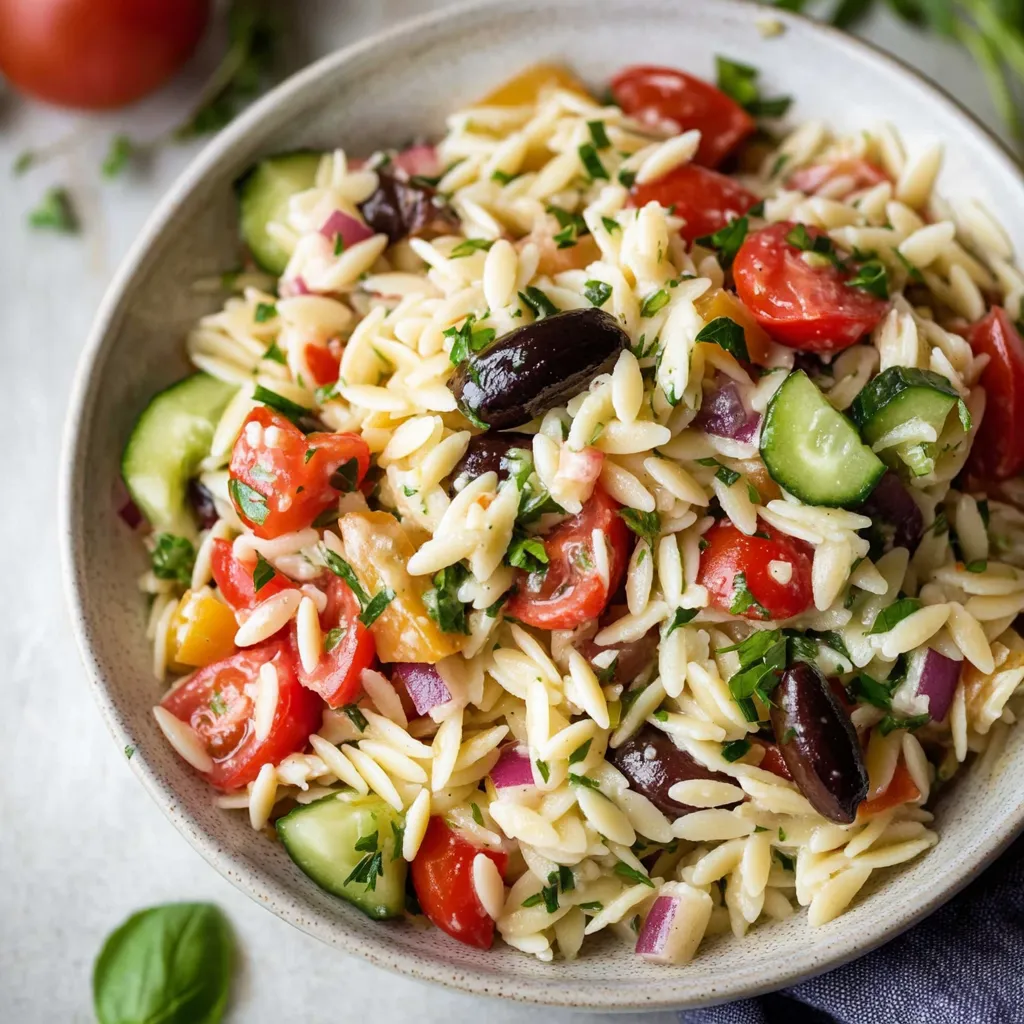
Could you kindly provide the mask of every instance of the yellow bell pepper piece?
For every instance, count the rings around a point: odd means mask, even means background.
[[[591,99],[588,89],[571,72],[557,65],[545,64],[535,64],[495,88],[480,100],[477,105],[508,107],[534,105],[544,93],[559,89],[570,91]]]
[[[371,595],[388,586],[396,595],[371,626],[378,656],[382,662],[418,662],[434,664],[462,649],[468,638],[460,634],[444,633],[428,615],[423,600],[424,593],[431,588],[430,576],[412,577],[406,567],[415,550],[403,527],[387,512],[349,512],[338,521],[346,556],[367,592]]]
[[[757,322],[753,315],[733,294],[722,289],[717,289],[706,293],[695,301],[694,305],[700,315],[708,322],[720,317],[727,317],[741,326],[744,332],[748,354],[752,363],[764,365],[770,352],[772,342],[769,336]]]
[[[202,667],[234,654],[236,649],[234,637],[238,627],[234,614],[230,608],[215,597],[207,587],[197,591],[186,591],[180,601],[172,622],[169,640],[173,649],[168,652],[173,662],[181,666]]]

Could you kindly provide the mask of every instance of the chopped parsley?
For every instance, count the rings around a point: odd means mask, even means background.
[[[701,329],[696,337],[696,341],[717,344],[736,358],[743,361],[749,361],[749,356],[744,329],[729,317],[722,316],[714,319]]]
[[[282,365],[286,365],[287,361],[285,356],[275,341],[267,348],[263,355],[263,359],[275,362]]]
[[[688,609],[679,607],[674,610],[672,618],[669,622],[663,636],[667,637],[679,627],[688,623],[698,614],[699,608]]]
[[[327,632],[324,636],[324,652],[330,654],[344,638],[347,633],[347,627],[335,627]]]
[[[349,563],[325,545],[321,550],[322,555],[329,570],[345,581],[357,598],[362,607],[369,601],[369,597]]]
[[[543,291],[536,287],[531,286],[518,293],[518,297],[522,303],[530,308],[537,318],[553,315],[559,312],[558,308]]]
[[[759,76],[758,70],[752,66],[732,61],[721,56],[716,56],[717,84],[719,89],[731,98],[754,117],[778,118],[784,116],[792,102],[791,97],[762,98],[757,80]]]
[[[493,328],[473,328],[476,321],[474,314],[469,314],[460,327],[451,326],[442,332],[444,336],[453,339],[449,357],[452,364],[457,366],[471,355],[479,352],[494,340],[496,332]]]
[[[596,150],[601,150],[609,148],[611,144],[606,131],[606,127],[604,122],[599,120],[587,121],[587,124],[593,145]]]
[[[365,731],[368,726],[368,722],[359,707],[354,702],[341,707],[340,709],[350,720],[355,727],[361,732]]]
[[[395,592],[385,586],[382,590],[378,591],[370,601],[364,607],[358,618],[366,627],[370,627],[384,611],[395,597]]]
[[[583,166],[591,180],[608,180],[609,176],[594,146],[590,142],[578,146],[578,153]]]
[[[887,299],[889,295],[889,289],[887,272],[885,267],[879,260],[872,260],[861,265],[854,276],[848,279],[846,284],[851,287],[856,287],[882,299]]]
[[[367,890],[375,891],[377,878],[384,875],[383,862],[383,852],[378,846],[378,833],[374,832],[370,835],[360,838],[354,845],[355,851],[365,853],[344,882],[345,887],[351,882],[363,884]]]
[[[505,557],[506,562],[513,567],[521,568],[530,573],[542,572],[546,570],[549,560],[543,541],[537,537],[532,537],[521,533],[514,534]]]
[[[724,760],[731,763],[736,761],[745,756],[750,749],[751,745],[749,741],[744,739],[740,739],[725,743],[722,748],[721,753]]]
[[[244,518],[257,525],[261,525],[266,521],[269,511],[266,497],[243,482],[233,477],[228,481],[228,492],[233,502]]]
[[[968,562],[964,566],[966,571],[972,573],[981,573],[986,571],[987,567],[987,559],[980,559]]]
[[[328,480],[331,487],[343,493],[350,493],[355,491],[358,483],[359,469],[358,459],[352,457],[337,467]]]
[[[929,714],[925,713],[920,715],[909,717],[896,717],[890,714],[885,716],[879,723],[877,727],[883,736],[889,735],[892,731],[900,729],[913,731],[925,725],[931,720]]]
[[[467,622],[466,605],[458,599],[458,590],[467,577],[468,572],[459,562],[441,570],[433,578],[434,587],[423,594],[423,602],[430,618],[437,622],[443,632],[463,634],[469,634]]]
[[[635,182],[637,172],[623,168],[618,173],[618,182],[628,189],[632,187]]]
[[[186,586],[190,584],[196,553],[193,544],[186,538],[168,533],[162,533],[157,536],[154,548],[150,555],[153,573],[159,579],[176,581]]]
[[[494,245],[494,240],[481,239],[477,238],[470,238],[464,240],[455,246],[449,255],[449,259],[456,259],[470,256],[477,251],[487,251]]]
[[[481,827],[484,826],[484,819],[481,811],[479,807],[475,802],[471,802],[470,806],[474,822]]]
[[[719,261],[723,268],[728,268],[732,263],[747,234],[749,223],[747,216],[741,216],[733,220],[725,226],[712,234],[697,238],[696,242],[704,247],[716,250],[719,256]]]
[[[570,784],[581,786],[586,788],[600,791],[600,785],[596,780],[592,779],[585,775],[570,773],[568,777]]]
[[[658,512],[646,512],[632,508],[621,508],[618,513],[632,532],[649,543],[653,543],[661,531],[661,520]]]
[[[890,631],[901,621],[918,610],[922,607],[921,601],[915,598],[901,598],[879,612],[866,635],[882,634]]]
[[[592,738],[587,740],[577,748],[569,755],[568,762],[570,766],[584,761],[588,755],[592,744]]]
[[[253,393],[253,399],[277,411],[290,420],[295,421],[309,415],[311,410],[277,393],[257,384]]]
[[[668,292],[663,289],[661,289],[648,296],[644,301],[641,307],[640,312],[641,317],[652,317],[667,305],[670,299]]]
[[[860,702],[866,703],[887,711],[891,708],[891,691],[887,685],[874,679],[862,671],[852,678],[846,687],[851,697]]]
[[[79,220],[67,190],[62,187],[54,187],[47,191],[39,205],[29,213],[28,221],[31,228],[50,230],[67,234],[77,233],[80,227]]]
[[[107,152],[101,165],[101,171],[104,178],[112,179],[118,176],[126,169],[135,150],[134,144],[130,137],[122,133],[112,136]]]
[[[722,465],[716,470],[715,478],[722,482],[725,486],[730,487],[740,479],[741,473]]]
[[[277,316],[277,309],[275,304],[261,302],[255,307],[254,314],[254,321],[257,323],[265,323]]]
[[[745,573],[739,572],[734,575],[732,598],[729,610],[732,615],[741,615],[749,609],[753,609],[757,615],[763,619],[770,619],[770,614],[764,606],[759,603],[748,588]]]
[[[646,875],[642,873],[623,861],[618,860],[614,868],[614,873],[623,878],[637,884],[643,884],[654,889],[654,882]]]
[[[550,768],[547,762],[539,759],[535,760],[535,762],[538,772],[545,783],[549,782],[550,774]]]
[[[608,284],[595,279],[586,281],[584,288],[584,295],[592,306],[599,308],[605,304],[612,295],[612,288]]]
[[[254,593],[257,593],[272,580],[275,574],[275,568],[259,553],[257,553],[257,561],[253,571],[253,579]]]

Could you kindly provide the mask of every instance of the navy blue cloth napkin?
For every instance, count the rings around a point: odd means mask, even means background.
[[[1021,836],[999,860],[965,890],[922,923],[865,957],[818,977],[769,996],[680,1013],[681,1024],[1011,1024],[1024,1021],[1024,840]]]

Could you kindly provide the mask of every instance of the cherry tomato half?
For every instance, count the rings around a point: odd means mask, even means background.
[[[305,346],[304,353],[305,362],[317,386],[323,386],[337,382],[340,368],[340,346],[335,340],[323,345],[310,343]]]
[[[708,589],[711,606],[735,613],[754,620],[783,620],[801,613],[810,605],[812,598],[811,572],[813,553],[809,545],[780,533],[763,523],[758,523],[758,535],[746,536],[727,520],[722,520],[703,534],[707,545],[701,556],[697,581]],[[789,571],[770,564],[774,562],[789,564]],[[735,578],[742,573],[745,589]],[[783,583],[777,577],[788,573],[788,579]]]
[[[633,66],[621,71],[611,82],[611,91],[616,104],[627,114],[648,125],[663,126],[667,123],[677,132],[693,129],[701,130],[701,140],[694,162],[714,168],[744,139],[756,130],[756,121],[732,99],[715,87],[700,79],[671,68],[647,66]]]
[[[195,730],[214,762],[212,770],[204,774],[211,784],[221,790],[237,789],[254,780],[264,763],[277,764],[288,755],[304,749],[309,736],[321,725],[323,702],[317,695],[299,684],[293,666],[291,653],[283,642],[271,640],[206,666],[164,697],[161,706]],[[278,699],[269,734],[262,740],[256,738],[254,726],[254,694],[261,666],[272,661],[277,672]]]
[[[324,639],[324,648],[316,668],[311,672],[306,671],[299,656],[297,619],[292,620],[289,639],[294,658],[296,672],[301,683],[317,693],[334,709],[350,702],[361,689],[361,672],[372,665],[376,653],[373,636],[369,629],[359,621],[360,606],[356,597],[346,583],[332,573],[326,573],[314,584],[327,595],[326,607],[319,617],[321,631]]]
[[[852,273],[841,269],[819,256],[805,253],[787,241],[787,235],[797,226],[791,222],[779,222],[748,235],[734,260],[733,269],[737,295],[765,330],[779,343],[802,351],[833,353],[851,346],[879,323],[888,310],[889,302],[846,283]],[[812,239],[824,235],[819,229],[807,226],[806,231]]]
[[[442,817],[431,817],[425,836],[411,867],[412,880],[421,908],[433,924],[457,940],[482,949],[489,949],[493,943],[494,923],[477,897],[473,880],[473,861],[480,852],[490,858],[504,877],[508,859],[504,852],[478,848],[447,824]]]
[[[517,576],[517,591],[505,606],[507,614],[529,625],[546,629],[570,629],[601,614],[622,578],[629,555],[629,530],[618,514],[620,506],[598,485],[580,513],[558,525],[552,532],[542,538],[549,561],[545,572],[531,574],[519,569]],[[606,585],[597,569],[593,548],[593,532],[596,528],[604,531],[609,568],[609,581]]]
[[[338,501],[340,493],[355,490],[368,470],[370,454],[366,442],[356,434],[317,432],[306,435],[281,414],[260,405],[249,413],[235,444],[231,457],[229,489],[236,512],[258,537],[268,539],[307,527],[323,512]]]
[[[43,100],[65,106],[89,109],[118,107],[145,96],[171,76],[192,53],[207,24],[210,0],[0,0],[0,70],[17,89]]]
[[[758,198],[734,180],[707,168],[691,164],[684,164],[654,182],[634,186],[628,204],[639,208],[654,200],[667,209],[674,206],[674,212],[687,222],[679,233],[690,245],[699,237],[712,234],[756,204]]]
[[[809,194],[817,193],[833,183],[843,179],[843,188],[838,192],[833,186],[827,190],[831,198],[842,199],[855,192],[872,187],[890,179],[882,169],[869,161],[857,157],[812,165],[797,170],[786,180],[786,187]]]
[[[875,815],[905,803],[919,799],[921,794],[902,758],[897,763],[893,776],[885,790],[873,798],[862,802],[857,811],[858,820]]]
[[[1024,341],[1003,307],[994,307],[985,317],[971,326],[967,336],[975,355],[987,354],[991,358],[980,379],[987,396],[985,412],[971,449],[967,464],[968,471],[984,479],[998,481],[1016,476],[1024,470]]]
[[[234,557],[232,544],[229,540],[218,538],[213,541],[211,552],[211,568],[213,577],[223,598],[235,612],[249,612],[260,603],[275,594],[296,587],[289,579],[277,572],[256,592],[253,575],[255,565],[246,565]]]
[[[781,752],[776,744],[755,737],[751,742],[760,746],[764,749],[764,755],[758,767],[785,779],[792,781],[792,776]]]

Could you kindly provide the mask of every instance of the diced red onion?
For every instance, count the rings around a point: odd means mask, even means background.
[[[963,663],[950,658],[931,648],[916,651],[910,656],[906,678],[893,695],[893,707],[909,716],[927,713],[935,721],[941,721],[949,713]]]
[[[393,166],[403,171],[410,176],[419,176],[431,178],[437,176],[442,170],[435,147],[429,144],[416,144],[396,154],[392,159]]]
[[[654,902],[645,920],[637,941],[635,952],[645,958],[661,962],[671,962],[666,955],[680,901],[677,897],[661,895]]]
[[[887,471],[881,478],[870,495],[860,506],[859,511],[872,518],[876,526],[887,526],[893,531],[893,546],[906,548],[912,552],[920,540],[924,530],[922,511],[895,472]]]
[[[440,674],[434,665],[422,663],[395,663],[392,667],[392,676],[403,684],[419,716],[425,715],[434,708],[451,701],[451,694]]]
[[[760,421],[760,415],[748,411],[744,405],[735,384],[730,381],[704,396],[695,424],[711,434],[748,443],[755,438]]]
[[[530,758],[526,750],[515,745],[509,745],[502,750],[498,760],[489,773],[494,786],[498,789],[519,786],[530,786],[534,784],[533,772]]]
[[[144,518],[141,512],[134,502],[129,497],[118,511],[119,517],[133,530],[138,528],[142,523]]]
[[[374,231],[361,221],[336,209],[329,216],[320,229],[321,235],[328,239],[333,239],[340,235],[345,248],[349,247],[372,236]]]
[[[301,276],[290,279],[282,279],[279,291],[281,298],[287,298],[311,294],[310,290]]]

